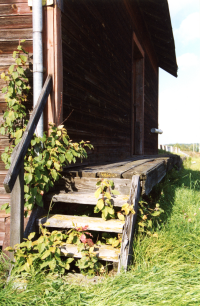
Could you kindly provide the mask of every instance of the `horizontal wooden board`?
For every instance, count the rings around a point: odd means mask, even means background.
[[[105,221],[101,218],[83,217],[68,215],[51,215],[48,219],[45,217],[38,219],[38,224],[45,224],[46,227],[61,228],[65,229],[70,228],[81,227],[88,226],[88,230],[98,231],[105,232],[109,232],[122,233],[123,225],[124,225],[124,221],[117,220],[113,219],[106,221]]]
[[[53,200],[53,202],[61,202],[75,204],[95,205],[97,204],[97,199],[94,194],[95,193],[91,193],[85,192],[87,193],[76,192],[72,192],[74,193],[68,193],[52,194],[48,194],[46,197],[46,199],[51,200]],[[122,207],[122,205],[126,203],[129,197],[128,198],[129,193],[126,195],[120,195],[112,196],[111,203],[116,207]]]
[[[146,163],[128,171],[124,174],[124,178],[130,179],[133,175],[138,174],[140,175],[140,179],[143,180],[145,180],[147,177],[147,173],[151,172],[153,170],[161,164],[165,163],[165,161],[163,160],[158,159],[158,160],[151,161],[147,162]]]
[[[0,44],[0,53],[8,54],[13,52],[13,50],[16,50],[19,44],[19,40],[11,40],[7,41],[1,41]],[[32,52],[33,50],[32,44],[32,40],[26,40],[23,44],[24,49],[28,52]],[[19,39],[23,38],[24,37],[20,37]]]
[[[70,175],[75,175],[81,177],[89,177],[93,178],[97,177],[102,178],[126,178],[131,179],[130,174],[128,178],[126,175],[127,172],[130,173],[130,171],[134,171],[138,166],[148,163],[154,160],[155,159],[148,158],[144,158],[141,156],[136,156],[127,160],[116,163],[108,163],[104,165],[92,166],[88,167],[84,167],[80,169],[73,170],[69,170]]]
[[[15,16],[6,16],[0,17],[0,28],[3,29],[19,29],[28,28],[32,28],[32,16],[30,15],[24,15],[22,19],[22,16],[17,15]]]
[[[121,248],[114,248],[111,246],[107,245],[104,245],[100,246],[96,246],[94,247],[94,251],[99,259],[102,260],[106,261],[117,262],[119,261],[120,249]],[[69,257],[81,258],[82,256],[83,255],[79,252],[78,251],[77,246],[72,244],[67,244],[61,247],[61,254]]]
[[[7,3],[11,4],[22,3],[26,3],[28,6],[28,0],[0,0],[0,4],[9,4]]]
[[[0,41],[14,40],[18,40],[23,39],[21,38],[28,40],[26,39],[32,40],[33,35],[32,30],[32,28],[27,28],[29,29],[10,29],[9,31],[6,29],[0,29]]]
[[[166,167],[167,169],[165,162],[161,162],[163,163],[160,163],[153,169],[147,172],[145,181],[143,183],[142,193],[148,195],[151,191],[153,187],[161,181],[166,174],[167,170]]]
[[[4,66],[9,66],[15,63],[15,59],[14,61],[12,54],[13,56],[13,52],[12,50],[11,54],[1,54],[0,58],[0,62],[1,72],[3,68],[4,69],[5,69],[6,71],[7,67],[4,68]],[[30,64],[31,62],[32,64],[33,58],[33,54],[31,53],[29,53],[28,56],[27,68]]]
[[[62,187],[66,188],[67,190],[71,190],[79,192],[87,192],[94,193],[96,190],[96,184],[99,180],[99,178],[78,177],[65,177],[63,173],[63,176]],[[121,195],[126,195],[130,193],[131,180],[127,179],[119,179],[114,178],[113,180],[114,184],[114,189],[118,190],[119,191]]]
[[[27,3],[19,2],[20,3],[0,4],[0,16],[15,15],[21,15],[28,14],[32,15],[32,13],[29,6],[28,7]]]

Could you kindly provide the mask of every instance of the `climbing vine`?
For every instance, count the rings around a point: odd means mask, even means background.
[[[43,194],[49,190],[60,177],[63,167],[76,162],[77,158],[81,160],[88,157],[87,156],[86,148],[92,149],[94,147],[87,141],[82,141],[74,144],[68,135],[64,125],[60,125],[57,127],[53,124],[49,124],[50,134],[48,137],[45,132],[43,137],[38,137],[34,134],[24,160],[24,178],[25,206],[27,210],[32,210],[35,204],[39,206],[43,206]],[[24,132],[28,122],[27,107],[28,96],[30,89],[29,81],[25,73],[25,66],[27,62],[27,52],[22,48],[21,43],[25,42],[23,39],[17,48],[13,53],[14,64],[9,67],[8,71],[1,74],[1,79],[5,80],[6,86],[1,90],[5,95],[5,99],[7,106],[3,116],[4,121],[0,127],[0,134],[9,136],[10,145],[6,147],[4,153],[0,156],[5,164],[5,168],[9,169],[11,161],[11,154],[14,148],[20,141]],[[3,208],[8,210],[6,203]]]

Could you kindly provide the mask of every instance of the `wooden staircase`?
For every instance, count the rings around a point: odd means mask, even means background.
[[[136,215],[127,216],[125,221],[121,221],[118,219],[113,219],[106,221],[99,217],[92,217],[56,214],[55,214],[49,216],[48,221],[46,216],[42,217],[38,219],[38,225],[41,224],[48,228],[65,229],[88,226],[87,230],[99,233],[101,232],[121,234],[122,236],[122,245],[121,249],[112,247],[113,246],[107,245],[95,246],[94,250],[100,260],[115,263],[115,268],[118,263],[118,271],[120,271],[122,267],[126,269],[130,261],[132,253],[132,245],[134,226],[136,219]],[[60,190],[59,192],[46,195],[45,200],[49,202],[60,203],[72,206],[76,204],[77,205],[93,206],[92,211],[97,202],[97,200],[94,195],[96,188],[96,184],[99,178],[78,177],[68,176],[65,180],[68,191]],[[128,200],[130,204],[134,204],[135,211],[137,212],[137,205],[140,194],[140,180],[138,175],[134,175],[132,179],[128,179],[112,178],[116,189],[120,191],[120,195],[112,196],[112,202],[115,207],[122,207]],[[63,255],[71,257],[80,258],[82,254],[77,251],[77,246],[71,244],[67,244],[61,248]]]
[[[67,170],[64,174],[63,178],[52,192],[45,196],[45,201],[55,203],[66,206],[67,213],[67,206],[71,208],[71,214],[64,215],[60,214],[49,215],[48,221],[46,215],[38,219],[38,225],[42,224],[48,228],[67,229],[78,227],[83,227],[87,225],[89,231],[112,233],[117,233],[122,235],[121,250],[108,245],[96,246],[95,251],[100,260],[115,262],[118,266],[118,272],[123,268],[126,270],[132,259],[133,247],[132,248],[134,230],[136,221],[140,194],[149,193],[155,184],[159,183],[169,169],[170,170],[175,164],[180,165],[180,157],[167,155],[169,156],[138,156],[119,162],[102,165],[77,167]],[[77,205],[90,206],[95,207],[97,200],[94,194],[96,190],[96,184],[102,178],[113,179],[115,189],[119,191],[121,195],[112,196],[112,204],[116,207],[120,207],[127,202],[134,205],[135,215],[131,214],[123,221],[116,219],[105,221],[101,218],[81,216],[75,216],[72,209]],[[61,250],[65,256],[80,258],[81,256],[75,245],[66,244]]]

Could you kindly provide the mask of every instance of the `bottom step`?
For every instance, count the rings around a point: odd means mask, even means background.
[[[103,245],[99,246],[95,246],[94,248],[94,251],[99,259],[101,260],[108,261],[117,262],[119,261],[120,249],[121,248],[113,248],[112,246],[108,245]],[[82,256],[80,252],[78,252],[77,246],[73,244],[66,244],[66,245],[61,247],[61,251],[63,255],[70,257],[81,258]]]
[[[56,214],[54,215],[50,215],[48,219],[48,221],[46,216],[39,219],[38,220],[38,225],[43,224],[47,227],[61,228],[63,229],[67,228],[71,228],[83,226],[88,226],[87,230],[91,230],[105,232],[109,232],[122,233],[124,222],[117,219],[113,219],[106,221],[105,221],[101,218],[88,217],[84,217],[68,215],[60,215]]]

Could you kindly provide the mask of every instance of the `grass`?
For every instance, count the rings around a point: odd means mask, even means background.
[[[5,285],[5,279],[1,280],[0,291],[0,305],[49,305],[71,305],[76,306],[89,305],[102,306],[135,305],[139,306],[158,305],[200,305],[200,187],[200,159],[191,159],[196,162],[192,164],[188,162],[182,171],[172,171],[159,186],[155,188],[149,200],[158,202],[165,212],[160,216],[161,221],[154,229],[156,235],[150,237],[139,233],[135,235],[133,264],[127,273],[122,273],[114,277],[107,277],[97,285],[85,284],[84,286],[76,285],[70,282],[65,278],[56,277],[51,275],[47,276],[41,273],[34,275],[27,275],[26,278],[28,280],[26,289],[20,290],[14,289],[12,281]],[[5,266],[0,264],[0,270]]]

